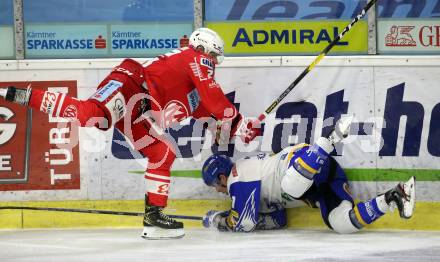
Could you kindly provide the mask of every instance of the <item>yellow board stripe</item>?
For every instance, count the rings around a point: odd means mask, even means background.
[[[440,202],[417,202],[415,212],[411,219],[401,219],[397,210],[391,213],[387,213],[372,223],[367,225],[367,226],[361,230],[410,230],[436,231],[440,231],[440,212],[432,212],[432,210],[439,210],[440,206]],[[309,229],[321,229],[328,230],[328,227],[322,222],[322,218],[319,209],[315,209],[305,206],[294,208],[287,210],[288,222],[288,228]]]
[[[363,219],[360,214],[359,209],[358,211],[358,207],[357,204],[354,208],[354,212],[356,217],[358,221],[358,222],[362,224],[362,226],[364,226],[368,225]]]
[[[91,214],[64,212],[21,210],[0,210],[0,228],[72,228],[133,227],[142,227],[142,217],[137,217],[113,215]],[[99,201],[54,201],[48,202],[44,201],[38,202],[0,202],[0,206],[20,206],[64,208],[75,209],[87,209],[106,210],[136,212],[144,212],[144,200],[101,200]],[[229,210],[232,202],[223,200],[169,200],[165,213],[172,215],[203,216],[210,210]],[[179,220],[185,223],[185,228],[200,228],[202,225],[201,221],[195,220]]]
[[[301,159],[303,158],[298,157],[296,161],[298,162],[300,166],[307,170],[309,172],[313,174],[315,174],[319,171],[311,167],[306,163]]]
[[[122,216],[42,211],[18,210],[0,210],[0,229],[46,228],[119,228],[123,227],[142,228],[142,218]],[[417,202],[414,215],[411,219],[401,219],[397,211],[386,214],[367,226],[362,230],[411,230],[440,231],[440,212],[432,212],[432,210],[440,210],[440,202]],[[92,209],[123,211],[143,212],[144,206],[142,200],[126,200],[122,201],[112,200],[99,201],[62,201],[40,202],[0,202],[0,206],[24,206]],[[230,200],[169,200],[169,205],[165,210],[166,214],[179,215],[204,216],[208,210],[229,210],[231,206]],[[329,230],[322,219],[319,209],[306,206],[287,209],[288,223],[288,228],[305,229],[320,229]],[[185,228],[202,228],[202,221],[180,220],[185,223]]]

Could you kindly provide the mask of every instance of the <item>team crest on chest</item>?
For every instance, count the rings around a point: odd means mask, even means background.
[[[165,128],[175,123],[177,123],[183,120],[189,116],[188,110],[185,105],[181,102],[177,100],[170,100],[165,106],[162,113],[163,121],[162,123]]]

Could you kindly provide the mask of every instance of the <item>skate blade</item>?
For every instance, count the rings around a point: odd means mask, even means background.
[[[353,121],[354,116],[353,115],[349,115],[349,116],[341,118],[336,124],[334,129],[329,136],[330,141],[331,140],[333,144],[341,142],[344,139],[348,136],[350,132],[350,128]]]
[[[352,122],[353,122],[353,115],[349,115],[349,116],[342,118],[337,122],[337,128],[339,132],[340,133],[342,134],[344,138],[348,136]]]
[[[416,194],[415,189],[416,178],[413,176],[406,182],[405,182],[403,186],[405,191],[405,194],[409,196],[409,200],[408,201],[404,201],[404,205],[403,218],[408,219],[412,217],[414,211],[415,205]]]
[[[148,240],[157,240],[176,239],[181,238],[185,235],[184,230],[183,228],[179,229],[164,229],[157,227],[152,226],[150,227],[144,227],[141,237]]]

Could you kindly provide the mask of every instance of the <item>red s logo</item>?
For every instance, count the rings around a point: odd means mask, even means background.
[[[162,193],[163,195],[163,193],[168,194],[169,186],[169,184],[163,184],[159,186],[158,189],[158,193]]]

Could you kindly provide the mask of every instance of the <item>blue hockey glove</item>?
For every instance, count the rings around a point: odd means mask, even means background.
[[[227,217],[229,212],[227,211],[223,211],[209,210],[203,218],[203,226],[206,228],[219,228],[219,224],[221,223],[221,219]]]

